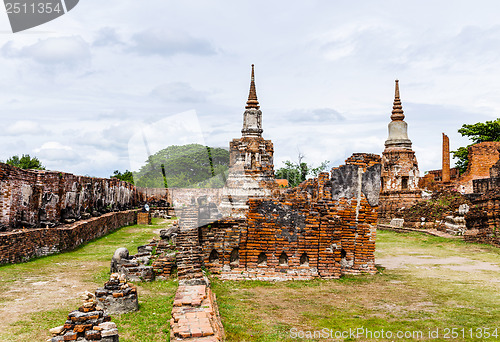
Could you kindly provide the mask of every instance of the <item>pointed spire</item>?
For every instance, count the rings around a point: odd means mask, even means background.
[[[251,81],[249,95],[246,107],[246,109],[258,109],[260,108],[259,103],[257,99],[257,97],[255,85],[254,68],[254,64],[252,64]]]
[[[403,121],[405,117],[402,108],[401,100],[400,99],[399,84],[399,80],[395,80],[395,98],[394,100],[392,113],[391,117],[392,121]]]

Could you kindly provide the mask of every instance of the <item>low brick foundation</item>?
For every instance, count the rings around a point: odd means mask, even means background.
[[[109,213],[92,219],[79,221],[70,225],[64,225],[53,228],[42,228],[11,232],[4,233],[0,233],[0,264],[25,262],[33,258],[44,256],[74,249],[79,246],[92,240],[103,236],[121,227],[136,223],[137,215],[137,210],[129,210],[127,211]]]
[[[224,331],[219,314],[215,296],[209,287],[205,285],[193,285],[191,286],[179,286],[175,296],[172,312],[172,318],[170,322],[171,330],[170,341],[187,341],[216,342],[224,340]]]

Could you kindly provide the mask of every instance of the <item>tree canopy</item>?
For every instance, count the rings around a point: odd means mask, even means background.
[[[29,154],[23,154],[22,157],[15,155],[7,159],[6,164],[21,168],[22,169],[32,169],[45,170],[45,168],[37,157],[32,157],[31,158]]]
[[[202,187],[206,188],[215,187],[222,187],[225,183],[225,176],[227,172],[229,164],[229,153],[226,149],[209,147],[198,144],[191,144],[182,146],[172,145],[148,157],[145,165],[141,167],[139,171],[134,173],[135,186],[155,188],[162,187],[178,187],[182,188],[191,187]]]
[[[115,170],[113,176],[112,174],[111,178],[116,178],[120,180],[134,184],[134,177],[132,172],[128,170],[127,170],[123,173],[122,174],[119,170]]]
[[[307,176],[311,175],[316,178],[318,174],[326,169],[329,163],[327,160],[323,161],[318,167],[314,167],[302,161],[304,157],[303,155],[299,154],[299,159],[298,163],[293,162],[288,160],[284,162],[285,166],[279,169],[275,172],[275,179],[287,179],[290,187],[294,187],[306,180]]]
[[[479,122],[474,124],[463,124],[462,127],[458,131],[461,135],[469,138],[474,144],[483,142],[488,141],[500,141],[500,118],[493,121],[487,121],[484,123]],[[456,151],[452,151],[453,155],[453,158],[457,160],[455,164],[461,174],[467,170],[469,160],[468,159],[468,149],[472,144],[465,147],[459,147]]]

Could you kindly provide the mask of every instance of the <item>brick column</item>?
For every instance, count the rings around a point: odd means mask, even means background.
[[[442,182],[450,182],[450,155],[449,140],[448,136],[443,133],[442,154]]]

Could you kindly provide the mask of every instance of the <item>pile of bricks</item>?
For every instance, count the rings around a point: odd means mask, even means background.
[[[152,266],[148,266],[152,256],[151,254],[152,248],[148,249],[147,246],[138,247],[139,253],[135,255],[129,256],[129,251],[125,248],[120,248],[115,251],[111,263],[111,272],[125,274],[128,280],[133,281],[153,281],[155,277]]]
[[[152,265],[155,275],[156,279],[165,279],[171,276],[173,272],[176,268],[176,252],[172,252],[170,253],[162,253],[153,261]]]
[[[138,303],[137,288],[133,285],[127,282],[125,274],[120,275],[116,273],[110,275],[110,280],[105,283],[103,288],[100,288],[95,291],[95,295],[99,306],[102,307],[107,314],[121,314],[136,311],[139,309]]]
[[[95,296],[89,292],[84,293],[84,303],[78,310],[70,312],[67,320],[64,325],[49,330],[53,336],[48,342],[74,341],[81,342],[99,341],[102,342],[119,342],[118,330],[115,323],[111,322],[111,318],[103,309],[98,306]]]
[[[171,341],[188,341],[211,342],[224,341],[224,332],[218,311],[216,300],[214,295],[209,287],[205,285],[198,285],[184,286],[180,285],[175,296],[172,312],[172,317],[170,322],[171,328]]]

